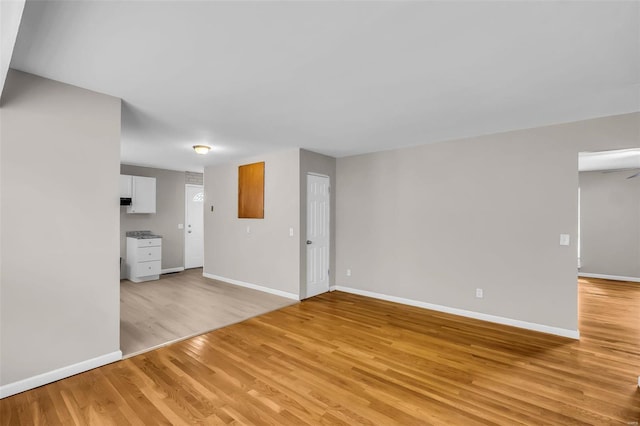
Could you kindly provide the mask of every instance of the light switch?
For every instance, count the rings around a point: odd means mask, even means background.
[[[289,229],[289,236],[292,237],[294,236],[294,229],[295,228],[291,227]]]
[[[184,224],[178,224],[178,229],[184,229]]]
[[[565,246],[569,246],[570,244],[570,235],[568,234],[560,234],[560,245]]]
[[[247,226],[246,229],[246,233],[248,234],[252,233],[251,232],[250,226]]]

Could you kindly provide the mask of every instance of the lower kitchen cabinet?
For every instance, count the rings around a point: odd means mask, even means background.
[[[126,266],[126,275],[129,280],[136,283],[158,279],[161,272],[161,262],[162,242],[162,238],[141,238],[127,237]]]

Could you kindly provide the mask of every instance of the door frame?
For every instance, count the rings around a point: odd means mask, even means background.
[[[184,207],[184,212],[183,235],[183,266],[186,271],[187,267],[186,263],[187,257],[187,234],[188,226],[187,228],[188,209],[188,205],[189,201],[187,188],[190,187],[196,188],[200,188],[204,193],[204,185],[192,184],[185,184],[185,194],[184,198],[185,202]],[[203,242],[204,240],[204,223],[203,224]],[[203,248],[203,260],[204,258],[204,246]],[[204,202],[203,204],[203,210],[204,208]],[[202,221],[204,222],[204,216]]]
[[[305,195],[304,204],[305,208],[304,225],[304,235],[301,235],[302,250],[304,251],[304,257],[305,273],[303,281],[303,286],[304,292],[301,292],[301,299],[309,298],[308,293],[308,289],[307,270],[308,266],[307,247],[306,243],[308,230],[307,227],[308,213],[308,176],[314,176],[328,179],[329,185],[329,216],[328,214],[329,226],[328,244],[329,254],[329,270],[333,265],[331,264],[332,254],[332,234],[331,229],[333,221],[332,209],[333,205],[332,200],[332,183],[331,176],[322,173],[312,172],[306,172],[304,186]],[[332,291],[331,282],[331,275],[329,272],[327,279],[328,287],[328,291]]]

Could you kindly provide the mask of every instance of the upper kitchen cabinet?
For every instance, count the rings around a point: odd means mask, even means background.
[[[133,176],[127,175],[120,175],[119,185],[120,191],[120,198],[132,198],[132,180]]]
[[[129,176],[131,179],[131,205],[127,207],[127,213],[156,213],[156,178],[143,177],[137,176]]]

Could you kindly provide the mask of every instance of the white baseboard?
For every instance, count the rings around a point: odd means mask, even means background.
[[[122,352],[119,350],[101,356],[63,367],[15,382],[0,386],[0,398],[3,398],[66,378],[113,362],[118,361],[122,359]]]
[[[216,280],[225,282],[231,284],[256,290],[272,294],[291,299],[295,300],[299,300],[299,295],[293,293],[285,292],[280,290],[274,289],[260,285],[249,283],[233,279],[202,272],[204,277]]]
[[[160,273],[163,274],[178,272],[181,272],[185,270],[185,268],[183,267],[173,267],[175,268],[162,269]]]
[[[611,280],[621,281],[640,282],[640,278],[636,277],[631,277],[611,275],[601,274],[585,273],[579,272],[578,275],[579,277],[592,278],[606,279]]]
[[[331,291],[336,290],[364,296],[393,302],[427,309],[495,323],[551,334],[574,339],[579,339],[579,331],[555,327],[513,319],[487,314],[455,308],[425,302],[388,295],[337,285],[330,288]]]

